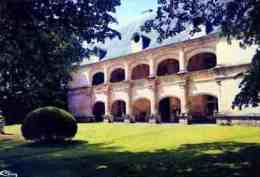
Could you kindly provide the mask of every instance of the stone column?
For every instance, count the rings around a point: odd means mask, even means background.
[[[182,90],[181,99],[180,97],[181,101],[181,113],[183,114],[187,114],[188,112],[188,89],[190,88],[187,88],[187,81],[186,81],[182,83],[181,82],[180,86]]]
[[[95,103],[95,101],[94,94],[95,96],[94,92],[93,87],[89,87],[87,90],[86,88],[87,92],[87,98],[88,96],[90,100],[89,101],[90,110],[89,111],[89,117],[93,119],[94,119],[93,111],[93,107]]]
[[[104,84],[108,84],[109,80],[108,68],[105,66],[104,67],[104,72],[103,70],[104,74]]]
[[[130,96],[129,96],[126,101],[126,114],[124,118],[124,122],[129,123],[132,115],[132,113],[131,100]]]
[[[111,111],[111,99],[110,101],[111,93],[110,87],[108,84],[106,87],[106,95],[105,110],[105,121],[107,122],[111,122],[112,118]]]
[[[155,66],[155,62],[154,59],[149,59],[149,64],[150,70],[149,77],[152,78],[156,76]]]
[[[126,101],[126,116],[124,121],[128,123],[131,122],[132,116],[133,116],[132,113],[133,115],[132,110],[132,86],[130,82],[129,85],[127,92],[128,90],[128,97]]]
[[[124,63],[125,75],[125,80],[128,81],[132,78],[130,78],[129,65],[127,61]]]
[[[128,98],[127,97],[126,108],[126,115],[132,115],[132,111],[131,102],[130,94]]]
[[[188,118],[187,120],[188,116],[187,115],[189,110],[188,109],[188,89],[189,89],[187,85],[187,81],[184,81],[184,82],[180,84],[181,90],[182,88],[182,93],[180,97],[181,105],[181,110],[180,123],[183,124],[188,124]]]
[[[157,81],[155,80],[153,83],[151,90],[153,95],[151,99],[151,116],[149,122],[154,123],[156,122],[156,118],[158,115],[158,97],[157,93],[158,89],[157,85]]]
[[[132,98],[132,88],[131,83],[129,83],[128,90],[127,89],[128,95],[126,102],[126,115],[132,115],[132,106],[131,108],[132,104],[131,106]]]
[[[156,93],[153,93],[153,97],[151,99],[151,113],[152,115],[156,115],[158,111],[157,112],[157,107],[156,103],[157,105],[156,100]]]
[[[179,58],[180,72],[181,73],[187,72],[186,64],[184,63],[186,63],[185,59],[185,55],[184,50],[182,47],[179,51]]]
[[[86,84],[86,86],[91,86],[91,79],[89,70],[85,70],[83,73],[83,74],[85,78],[84,84],[85,82]]]
[[[107,96],[105,104],[105,115],[109,116],[110,114],[109,100],[109,96]]]
[[[181,99],[181,113],[183,114],[187,114],[188,112],[187,105],[187,101],[188,103],[187,97],[185,93],[186,92],[186,88],[184,86],[180,86],[183,88],[183,92],[180,99]]]
[[[105,103],[105,116],[104,114],[105,118],[104,116],[104,122],[108,122],[110,120],[108,120],[110,115],[109,104],[108,99],[108,95]]]
[[[222,110],[221,103],[222,97],[221,99],[222,95],[222,81],[221,80],[217,80],[218,90],[218,112],[219,114]]]

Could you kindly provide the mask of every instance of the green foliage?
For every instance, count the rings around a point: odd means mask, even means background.
[[[243,106],[247,107],[251,105],[255,107],[259,105],[258,104],[260,101],[259,93],[260,89],[260,52],[258,49],[253,59],[250,70],[246,74],[244,77],[244,78],[239,87],[240,87],[241,91],[237,95],[233,103],[234,107],[235,105],[238,106],[241,110]]]
[[[44,141],[63,140],[74,137],[77,131],[77,124],[75,118],[69,113],[61,109],[54,107],[42,107],[44,108],[40,108],[33,111],[27,115],[21,128],[24,138],[28,140],[40,141]]]
[[[120,5],[120,0],[76,0],[12,0],[10,1],[0,1],[0,79],[0,106],[6,116],[15,119],[22,119],[23,115],[40,106],[53,105],[57,106],[57,101],[62,105],[59,107],[66,107],[66,96],[67,84],[70,79],[70,74],[74,67],[81,62],[83,57],[88,56],[92,51],[82,46],[83,42],[92,43],[98,41],[104,42],[104,38],[112,38],[120,35],[108,26],[116,21],[111,14],[115,12],[115,7]]]
[[[225,36],[230,42],[232,38],[240,40],[241,47],[246,47],[252,45],[258,45],[260,49],[260,25],[259,21],[260,17],[260,0],[228,0],[230,1],[222,0],[159,0],[158,3],[157,16],[153,19],[146,21],[142,29],[148,32],[155,30],[160,34],[158,40],[161,41],[180,33],[186,30],[193,34],[201,31],[202,26],[206,27],[206,32],[211,33],[217,28],[221,28],[221,36]],[[258,54],[253,59],[251,68],[240,85],[241,91],[234,100],[233,106],[242,108],[243,105],[248,106],[257,106],[260,101],[259,96],[260,89],[259,84],[259,72],[260,68],[259,66],[260,58]],[[259,48],[257,52],[259,54]]]

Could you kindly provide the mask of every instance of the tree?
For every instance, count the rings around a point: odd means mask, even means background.
[[[206,27],[206,32],[209,33],[218,28],[221,28],[221,35],[226,37],[230,43],[231,39],[236,39],[240,41],[241,47],[247,47],[251,45],[257,45],[260,49],[260,25],[259,21],[260,17],[260,0],[158,0],[158,6],[156,18],[149,20],[147,20],[142,28],[147,32],[154,30],[160,34],[158,40],[161,41],[182,32],[189,27],[190,29],[190,33],[193,34],[202,30],[202,26]],[[244,106],[257,106],[260,101],[259,97],[260,87],[260,50],[258,49],[255,56],[253,57],[251,66],[240,85],[241,91],[235,98],[233,104],[234,107],[238,106],[240,109]]]
[[[66,94],[67,84],[70,79],[70,73],[82,60],[82,58],[88,56],[92,51],[82,46],[83,42],[91,43],[100,42],[104,42],[104,38],[112,38],[120,35],[119,33],[110,27],[111,22],[115,24],[116,20],[112,15],[115,11],[115,7],[120,5],[120,0],[7,0],[0,0],[0,107],[8,116],[22,118],[21,112],[25,114],[35,108],[48,105],[63,106],[66,99]]]

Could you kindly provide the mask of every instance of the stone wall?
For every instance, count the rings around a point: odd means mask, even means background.
[[[260,127],[260,116],[256,116],[252,117],[248,116],[225,116],[223,117],[216,117],[216,120],[217,124],[222,125],[240,125],[251,126],[255,126]]]

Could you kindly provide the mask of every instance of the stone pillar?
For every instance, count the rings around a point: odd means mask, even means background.
[[[124,118],[124,122],[129,123],[130,123],[130,121],[132,113],[131,101],[130,96],[127,98],[126,105],[126,114]]]
[[[183,84],[182,82],[180,86],[182,90],[182,93],[180,98],[181,102],[181,114],[187,115],[188,111],[188,89],[185,81]]]
[[[103,70],[104,74],[104,84],[108,84],[109,80],[108,68],[105,66],[104,67],[104,72]]]
[[[185,57],[184,49],[182,47],[179,51],[179,58],[180,72],[181,73],[187,72],[186,64]]]
[[[91,79],[90,72],[87,70],[83,72],[83,74],[85,78],[86,81],[83,82],[86,83],[87,86],[91,86],[92,82],[91,84]]]
[[[156,118],[158,114],[158,97],[157,93],[158,89],[157,85],[157,81],[155,80],[153,83],[151,91],[152,91],[153,95],[151,99],[151,115],[149,121],[149,122],[154,123],[156,122]]]
[[[124,121],[128,123],[131,122],[132,117],[133,119],[132,115],[133,117],[132,113],[133,115],[132,110],[132,87],[131,83],[129,83],[128,92],[128,97],[126,101],[126,116]]]
[[[155,62],[154,59],[149,59],[149,64],[150,70],[149,77],[152,78],[156,76],[155,66]]]
[[[109,101],[108,98],[109,100],[108,96],[109,97],[108,95],[105,103],[105,115],[110,115],[110,110],[108,109],[110,109],[109,105]]]
[[[129,65],[127,61],[124,63],[125,75],[125,80],[128,81],[132,79],[129,77],[131,77],[130,74],[129,69]]]
[[[151,99],[151,113],[152,115],[156,115],[158,111],[157,110],[156,96],[155,92],[154,94],[153,92],[153,97]]]
[[[217,80],[218,88],[218,112],[219,114],[222,110],[221,103],[222,98],[221,100],[222,94],[222,84],[221,80]]]
[[[112,118],[111,111],[111,99],[110,101],[111,95],[110,87],[109,85],[105,86],[107,87],[106,89],[106,93],[107,97],[106,95],[105,110],[105,117],[104,121],[107,122],[111,122]]]
[[[88,97],[89,101],[89,105],[90,109],[87,117],[90,117],[90,119],[94,119],[93,111],[93,107],[95,103],[95,99],[94,96],[95,94],[93,88],[94,87],[90,87],[86,89],[86,91],[85,95]]]
[[[131,98],[130,93],[127,99],[126,106],[126,115],[132,115],[132,111],[131,102]]]
[[[109,122],[110,111],[109,108],[108,95],[105,103],[105,109],[104,122]]]
[[[191,82],[189,77],[187,76],[186,78],[186,76],[182,79],[184,79],[184,82],[180,84],[180,86],[182,90],[181,99],[180,97],[181,101],[181,114],[180,123],[187,124],[191,124],[192,118],[191,116],[190,118],[189,111],[191,110],[189,110],[190,105],[189,100],[190,95],[189,91]]]

